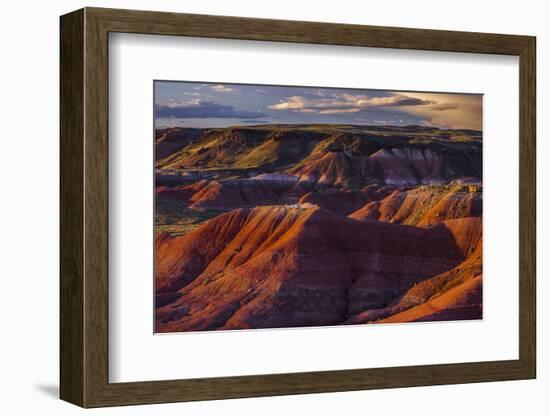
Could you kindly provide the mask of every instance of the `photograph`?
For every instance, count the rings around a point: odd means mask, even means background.
[[[475,94],[171,81],[154,81],[155,210],[155,333],[469,320],[482,320],[482,107],[483,95]]]

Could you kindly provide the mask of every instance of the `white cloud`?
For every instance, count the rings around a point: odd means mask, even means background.
[[[301,96],[292,96],[268,107],[273,110],[285,110],[302,113],[329,114],[339,114],[364,112],[375,109],[384,110],[384,109],[416,116],[424,119],[423,123],[446,128],[456,128],[481,129],[481,95],[433,93],[395,93],[385,96],[370,97],[366,94],[334,93],[329,96],[324,96],[317,94],[313,98]],[[399,120],[400,124],[405,121]]]
[[[298,112],[315,112],[321,114],[352,113],[362,111],[369,108],[382,107],[391,107],[420,106],[432,104],[432,102],[399,94],[382,97],[369,97],[363,94],[338,93],[329,97],[315,98],[308,98],[301,96],[292,96],[276,104],[269,106],[270,109],[279,110],[290,110]]]
[[[229,87],[225,85],[221,84],[218,85],[212,86],[211,85],[211,89],[214,91],[219,92],[237,92],[237,90],[235,88]]]

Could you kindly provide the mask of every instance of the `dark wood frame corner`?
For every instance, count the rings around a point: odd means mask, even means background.
[[[535,37],[319,23],[91,8],[84,8],[61,17],[61,93],[61,230],[60,342],[61,375],[60,395],[62,399],[83,407],[90,407],[341,391],[536,378],[535,236],[535,108],[536,104],[535,75]],[[109,384],[108,373],[108,38],[109,32],[118,32],[288,42],[512,55],[519,56],[520,70],[520,183],[519,356],[517,360],[283,374]]]

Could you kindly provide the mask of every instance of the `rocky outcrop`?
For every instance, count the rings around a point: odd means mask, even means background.
[[[332,151],[325,154],[318,159],[308,161],[296,167],[289,170],[288,172],[297,176],[299,181],[313,183],[323,186],[340,187],[359,188],[364,186],[371,182],[380,181],[381,177],[377,164],[372,162],[369,157],[363,156],[354,156],[345,151]]]
[[[182,185],[173,187],[163,186],[159,186],[155,188],[155,195],[158,200],[162,200],[166,199],[178,201],[185,203],[189,202],[194,195],[201,190],[209,185],[209,181],[205,180],[201,180],[188,185]]]
[[[352,219],[363,220],[376,220],[393,223],[398,223],[425,227],[433,225],[446,220],[467,217],[480,217],[482,213],[482,194],[481,187],[476,185],[464,185],[457,184],[446,186],[427,186],[406,190],[396,190],[386,197],[369,203],[349,215]]]
[[[481,161],[478,152],[459,154],[444,150],[436,146],[432,147],[415,147],[408,146],[393,148],[384,148],[369,157],[380,165],[383,172],[384,181],[387,185],[398,186],[405,186],[439,184],[446,183],[455,178],[472,175],[481,176]]]
[[[170,129],[158,130],[155,138],[155,161],[161,160],[188,146],[201,137],[202,131],[201,129],[182,128],[168,128]]]

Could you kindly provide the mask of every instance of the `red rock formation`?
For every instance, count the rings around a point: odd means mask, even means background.
[[[327,189],[325,190],[309,192],[300,198],[299,203],[311,203],[339,214],[347,215],[365,206],[368,202],[377,201],[387,196],[392,190],[392,188],[386,187],[369,187],[359,191],[349,190]]]
[[[466,217],[481,217],[482,213],[482,198],[480,188],[472,185],[469,190],[463,190],[455,192],[450,192],[444,196],[431,207],[416,225],[424,227],[435,224],[443,220]]]
[[[173,200],[182,202],[187,203],[192,197],[194,195],[208,185],[209,182],[206,180],[202,180],[195,183],[188,185],[176,186],[172,187],[164,186],[157,186],[155,189],[155,194],[156,198]]]
[[[453,186],[430,186],[417,188],[410,190],[397,190],[382,200],[368,202],[365,206],[350,214],[350,218],[361,220],[374,219],[385,222],[406,224],[426,227],[450,219],[482,216],[482,201],[480,187],[472,185],[468,186],[455,185]]]
[[[310,182],[327,186],[361,186],[377,178],[376,164],[371,162],[369,158],[365,156],[353,156],[345,151],[331,151],[321,155],[318,159],[310,159],[294,168],[287,171],[298,177],[301,182]]]
[[[474,318],[481,316],[481,233],[482,229],[481,152],[481,132],[448,130],[416,126],[272,125],[211,129],[164,128],[155,132],[156,160],[155,184],[156,264],[156,330],[161,332],[216,329],[254,328]]]
[[[287,202],[296,202],[301,194],[305,193],[306,189],[300,190],[292,182],[272,181],[249,179],[232,179],[220,181],[212,181],[206,186],[201,189],[190,198],[190,208],[200,210],[209,209],[227,211],[232,209],[265,205],[271,205],[280,203],[283,199]],[[296,195],[294,199],[290,198],[290,194],[298,192],[302,192]]]
[[[391,316],[385,319],[378,321],[378,323],[395,323],[410,322],[451,320],[482,319],[482,275],[474,277],[459,285],[450,289],[444,293],[431,299],[424,303]]]
[[[178,238],[158,240],[156,271],[157,295],[178,292],[178,299],[170,303],[160,299],[156,318],[157,331],[164,332],[192,330],[279,327],[337,324],[366,309],[383,307],[412,286],[453,267],[463,261],[476,237],[475,228],[481,225],[476,220],[465,219],[425,229],[373,221],[362,222],[341,217],[323,209],[292,207],[267,207],[236,210],[219,216],[187,235]]]
[[[413,285],[405,294],[392,302],[385,308],[365,310],[349,318],[346,323],[351,324],[375,322],[381,323],[457,319],[482,319],[482,302],[481,298],[482,280],[482,242],[480,232],[474,232],[477,236],[477,244],[472,241],[476,239],[471,232],[476,228],[480,228],[481,224],[472,223],[468,232],[459,232],[458,239],[462,244],[462,252],[467,254],[467,259],[455,267],[434,277]],[[460,222],[452,226],[455,230],[460,227]]]

